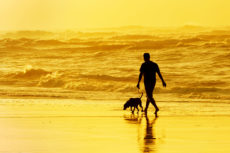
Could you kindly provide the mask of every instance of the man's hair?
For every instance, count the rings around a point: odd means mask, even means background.
[[[148,53],[144,53],[144,55],[143,55],[145,59],[150,59],[150,54]]]

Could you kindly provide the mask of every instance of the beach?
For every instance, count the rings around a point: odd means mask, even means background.
[[[153,113],[153,106],[150,106],[148,116],[141,112],[132,114],[129,110],[122,110],[124,101],[92,101],[64,99],[28,99],[24,100],[12,99],[2,99],[0,107],[1,112],[0,121],[0,153],[61,153],[65,152],[72,153],[108,152],[131,153],[140,153],[144,152],[161,153],[195,153],[217,153],[228,153],[230,150],[229,144],[230,130],[230,112],[228,103],[210,103],[188,102],[159,102],[160,111],[157,118]]]

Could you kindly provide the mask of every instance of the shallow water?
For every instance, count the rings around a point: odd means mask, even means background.
[[[128,110],[122,111],[123,101],[87,101],[69,100],[31,99],[24,100],[10,99],[1,101],[0,111],[1,109],[0,120],[0,152],[5,153],[25,152],[34,153],[61,153],[65,152],[72,153],[109,152],[140,153],[144,152],[161,153],[166,153],[175,152],[179,153],[190,152],[228,153],[230,150],[229,144],[230,130],[230,117],[229,104],[225,103],[193,103],[158,102],[160,110],[159,114],[157,118],[153,115],[153,106],[150,106],[149,112],[147,116],[141,112],[133,114]]]
[[[122,116],[123,113],[130,114],[130,110],[128,109],[124,111],[123,106],[126,101],[122,101],[114,100],[110,101],[96,100],[86,100],[64,99],[0,99],[0,117],[53,117],[51,116],[58,117],[93,116],[93,117],[98,116],[113,116],[115,117]],[[196,115],[204,116],[208,115],[209,116],[221,116],[230,115],[229,103],[211,102],[157,102],[158,107],[160,108],[159,115],[162,116],[198,116]],[[150,103],[149,112],[149,116],[153,115],[154,108]],[[145,107],[145,98],[143,98],[142,103],[143,107]]]

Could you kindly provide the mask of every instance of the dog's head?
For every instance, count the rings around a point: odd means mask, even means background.
[[[124,110],[126,110],[130,105],[130,98],[124,105],[123,111]]]

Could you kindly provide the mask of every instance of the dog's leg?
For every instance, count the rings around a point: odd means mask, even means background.
[[[135,110],[135,105],[134,108],[132,111],[133,114]]]
[[[135,106],[137,109],[139,113],[139,111],[138,106],[139,105]]]
[[[142,109],[142,113],[143,111],[142,103],[139,103],[139,105]]]
[[[133,112],[133,107],[131,105],[130,108],[131,112]]]

